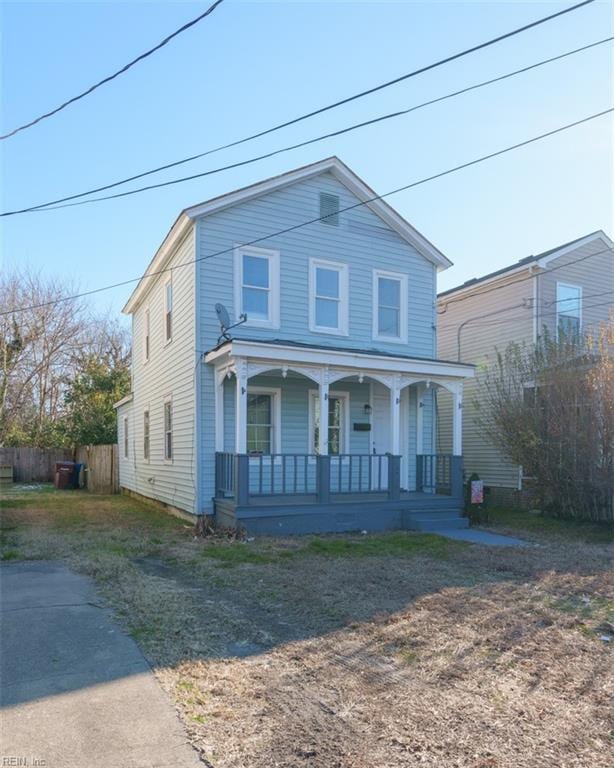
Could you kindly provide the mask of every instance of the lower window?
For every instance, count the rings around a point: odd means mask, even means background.
[[[347,408],[348,398],[347,394],[336,393],[329,394],[328,403],[329,418],[328,435],[328,455],[338,455],[346,452],[345,439],[345,427],[347,419]],[[320,401],[318,393],[312,393],[310,402],[311,424],[311,444],[310,449],[315,455],[319,453],[320,419]]]

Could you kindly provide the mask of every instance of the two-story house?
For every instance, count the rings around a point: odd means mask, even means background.
[[[523,500],[525,488],[530,494],[530,469],[516,465],[488,440],[484,427],[485,412],[479,408],[486,369],[496,363],[498,351],[503,352],[510,343],[533,345],[546,332],[554,339],[560,332],[585,334],[610,318],[614,302],[614,243],[602,230],[536,255],[528,256],[513,264],[440,293],[438,297],[438,354],[448,359],[477,365],[476,377],[465,388],[463,428],[464,462],[466,474],[477,473],[492,490],[492,495],[504,501]],[[438,399],[439,421],[438,449],[445,450],[452,440],[446,417],[452,407],[450,399],[444,393]]]
[[[117,404],[121,488],[191,514],[215,514],[218,522],[264,533],[397,528],[462,527],[462,382],[473,375],[473,365],[436,360],[436,291],[438,271],[450,266],[448,259],[335,156],[193,206],[180,214],[124,308],[133,321],[132,394]],[[436,456],[435,389],[446,389],[455,403],[449,426],[453,439],[449,454]],[[221,303],[236,325],[224,336],[215,307]]]

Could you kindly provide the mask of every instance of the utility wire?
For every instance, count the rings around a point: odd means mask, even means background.
[[[198,258],[186,261],[179,265],[162,269],[110,285],[83,292],[48,302],[0,312],[0,316],[42,307],[87,296],[127,285],[164,274],[195,263],[233,252],[236,247],[244,247],[257,244],[275,237],[291,232],[320,221],[329,216],[319,216],[243,243],[238,246],[232,246]],[[613,107],[537,136],[448,169],[399,187],[381,195],[375,195],[367,199],[339,209],[338,213],[346,212],[380,200],[470,167],[559,133],[590,121],[607,114],[614,112]]]
[[[448,305],[459,302],[471,297],[481,296],[499,290],[501,290],[510,286],[535,278],[540,273],[531,273],[508,282],[488,287],[483,290],[465,294],[463,296],[453,297],[449,299],[443,298],[439,300],[445,302],[444,310],[438,311],[438,314],[442,315],[446,313]],[[587,259],[600,254],[613,252],[611,248],[606,249],[588,254],[573,261],[551,268],[548,273],[556,271],[565,267],[572,263],[580,263]],[[526,262],[527,269],[538,262],[534,261],[532,262]],[[470,285],[465,286],[461,285],[458,289],[470,288]],[[501,273],[501,277],[505,277],[505,273]],[[517,266],[521,267],[524,265],[520,264]]]
[[[614,35],[507,73],[421,103],[408,108],[383,115],[317,137],[244,160],[204,172],[198,176],[206,176],[243,166],[334,137],[368,126],[402,116],[426,107],[469,92],[507,79],[545,65],[554,62],[614,40]],[[116,187],[124,184],[192,161],[209,153],[205,152],[200,154],[179,160],[117,181],[82,192],[20,209],[1,213],[0,216],[8,216],[55,207],[69,207],[60,204]],[[72,205],[84,204],[115,198],[115,194],[83,201]],[[153,185],[136,190],[131,190],[130,194],[147,189],[155,188]],[[172,181],[165,184],[177,183]]]
[[[213,171],[206,171],[200,173],[138,188],[131,190],[97,198],[92,198],[88,200],[62,204],[57,206],[50,206],[41,210],[48,211],[68,207],[130,196],[142,192],[186,182],[209,175]],[[492,154],[434,176],[426,180],[431,180],[440,176],[483,161],[541,139],[555,134],[613,111],[612,107],[604,111],[533,138]],[[285,150],[277,150],[262,157],[267,157]],[[295,146],[302,146],[316,140],[310,140]],[[397,191],[403,191],[399,189],[387,194],[393,194]],[[243,161],[234,165],[243,165]]]
[[[25,130],[56,114],[70,105],[87,96],[100,87],[113,80],[127,71],[135,65],[148,57],[166,45],[173,39],[201,21],[213,12],[224,0],[216,0],[207,10],[166,37],[162,41],[152,48],[137,57],[112,74],[91,86],[84,91],[69,99],[50,111],[10,131],[10,132],[0,136],[0,140],[4,140],[9,138],[20,132]]]

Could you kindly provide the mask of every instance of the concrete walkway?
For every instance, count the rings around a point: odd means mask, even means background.
[[[530,546],[528,542],[522,540],[511,536],[496,534],[473,528],[468,528],[464,529],[444,529],[433,532],[447,538],[465,541],[478,544],[505,547],[523,547]]]
[[[105,768],[203,767],[196,752],[189,746],[181,723],[137,646],[116,624],[110,611],[101,605],[91,581],[60,565],[44,562],[28,562],[0,566],[1,623],[0,628],[0,765],[25,765],[7,760],[27,757],[27,765],[43,765],[47,768]]]

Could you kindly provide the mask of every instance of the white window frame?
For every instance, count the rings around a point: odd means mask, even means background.
[[[343,403],[342,410],[342,420],[340,433],[341,439],[340,454],[350,454],[350,393],[346,391],[331,390],[328,394],[329,399],[332,397],[340,399]],[[308,438],[307,453],[311,455],[314,454],[315,447],[313,444],[314,440],[315,420],[315,404],[319,397],[319,391],[311,388],[308,392],[309,397],[308,414]],[[332,460],[338,461],[338,456],[330,454]]]
[[[171,278],[164,283],[164,298],[163,302],[164,306],[163,329],[163,336],[165,340],[165,346],[172,342],[174,321],[174,306],[173,283]],[[168,334],[168,328],[167,317],[170,311],[170,337]],[[169,290],[170,288],[170,309],[168,305]]]
[[[129,416],[125,415],[123,418],[123,433],[124,459],[129,459]]]
[[[278,250],[268,249],[251,246],[244,246],[234,245],[234,294],[237,319],[239,315],[245,312],[242,302],[243,288],[243,254],[268,259],[269,263],[269,288],[268,319],[250,318],[248,311],[245,325],[263,328],[280,328],[280,254]]]
[[[272,437],[272,454],[281,454],[281,439],[282,435],[281,422],[281,388],[274,388],[248,385],[247,390],[247,395],[254,394],[263,394],[271,396]],[[265,463],[270,462],[270,455],[263,454],[250,456],[250,462],[257,463],[261,460]],[[245,426],[246,440],[246,451],[247,449],[247,409],[246,412],[246,422]],[[276,456],[275,461],[276,465],[281,463],[281,456]]]
[[[559,288],[562,287],[577,290],[579,298],[579,322],[578,333],[581,334],[583,322],[583,290],[581,286],[561,281],[556,281],[556,295],[555,299],[556,307],[555,324],[556,338],[559,339],[559,312],[561,303],[559,299]]]
[[[372,336],[373,340],[389,343],[404,344],[408,343],[408,276],[406,274],[377,269],[372,270]],[[381,278],[400,281],[400,303],[399,314],[400,312],[399,325],[400,335],[395,337],[379,334],[379,279]]]
[[[143,461],[149,464],[151,459],[151,410],[149,404],[143,408]],[[148,428],[147,434],[145,429],[145,417],[146,413],[148,417]],[[145,439],[146,433],[147,435],[147,455],[145,455]]]
[[[144,310],[144,325],[143,348],[144,363],[149,362],[151,355],[151,333],[150,310],[149,304]]]
[[[347,263],[311,258],[309,264],[309,328],[311,332],[340,336],[347,336],[349,332],[349,269]],[[320,268],[337,271],[339,275],[338,328],[333,328],[316,325],[316,268]],[[332,297],[323,297],[329,299]]]
[[[165,464],[173,464],[175,450],[174,439],[174,426],[173,399],[171,394],[164,397],[163,412],[163,418],[162,422],[163,432],[163,455]],[[166,427],[166,411],[167,405],[170,405],[171,427],[170,431],[171,439],[171,453],[169,458],[167,452],[167,435],[168,433]]]

